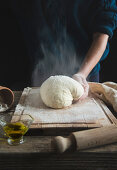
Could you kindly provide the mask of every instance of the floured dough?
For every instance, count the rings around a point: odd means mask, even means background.
[[[40,93],[42,100],[48,107],[55,108],[63,108],[71,105],[73,100],[77,100],[83,95],[84,91],[84,89],[80,83],[79,83],[75,80],[69,77],[65,76],[57,75],[59,76],[52,76],[47,79],[41,86],[40,89]]]

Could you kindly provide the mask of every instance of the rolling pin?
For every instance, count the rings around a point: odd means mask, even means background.
[[[98,128],[87,130],[80,131],[71,133],[67,138],[60,136],[58,136],[54,138],[53,137],[52,144],[59,153],[62,153],[69,149],[70,150],[81,150],[90,148],[100,146],[107,144],[111,144],[112,143],[117,142],[117,126],[115,125],[111,125],[109,126]]]

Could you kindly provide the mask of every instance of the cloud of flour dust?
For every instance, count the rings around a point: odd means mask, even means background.
[[[63,75],[70,76],[70,77],[78,71],[81,64],[81,62],[79,58],[78,59],[78,54],[76,54],[75,48],[73,43],[69,36],[67,34],[65,29],[60,33],[59,33],[58,37],[56,41],[57,42],[51,42],[54,43],[54,48],[53,50],[48,48],[46,44],[42,42],[41,44],[41,48],[43,56],[43,58],[42,60],[38,60],[33,71],[32,76],[32,86],[40,86],[48,77],[56,75]]]

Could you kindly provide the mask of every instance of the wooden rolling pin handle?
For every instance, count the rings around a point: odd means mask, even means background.
[[[76,149],[76,143],[75,138],[71,135],[67,137],[66,138],[61,136],[58,136],[54,138],[53,137],[52,144],[56,150],[57,151],[60,153],[62,153],[69,149],[69,150],[73,150]]]
[[[64,152],[70,148],[73,148],[79,150],[86,149],[98,146],[101,146],[106,144],[110,144],[116,142],[117,142],[117,126],[115,125],[111,125],[109,126],[93,129],[87,130],[71,133],[71,135],[70,136],[66,138],[59,136],[54,138],[54,146],[56,146],[56,148],[60,153]]]

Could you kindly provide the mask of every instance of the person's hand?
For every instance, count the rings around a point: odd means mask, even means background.
[[[75,74],[72,76],[73,79],[77,81],[82,85],[84,89],[84,93],[81,97],[80,100],[82,100],[88,96],[89,86],[87,81],[86,80],[85,76],[83,74],[79,73]]]

